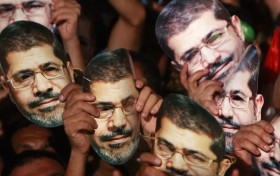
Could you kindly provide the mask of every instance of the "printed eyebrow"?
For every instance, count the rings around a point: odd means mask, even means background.
[[[3,3],[5,4],[0,4],[0,8],[14,7],[14,5],[9,3]]]
[[[116,106],[111,102],[95,102],[97,103],[93,103],[93,104],[101,106]]]
[[[231,92],[230,90],[230,95],[236,95],[240,94],[245,97],[247,97],[247,96],[243,91],[239,90],[232,90]]]
[[[14,77],[16,75],[27,73],[31,73],[32,71],[32,73],[34,72],[30,69],[23,69],[25,70],[21,70],[13,74],[12,77]]]
[[[60,66],[59,64],[52,62],[47,62],[45,63],[40,65],[39,68],[41,69],[47,67],[51,65]]]
[[[12,75],[12,76],[16,75],[30,72],[35,72],[33,70],[29,69],[26,69],[18,71],[17,72]],[[53,64],[57,66],[60,66],[57,64],[52,62],[49,62],[42,64],[38,67],[41,69],[42,69],[49,66],[49,65]]]
[[[165,139],[161,137],[159,137],[158,140],[158,142],[163,143],[163,145],[164,145],[170,149],[171,151],[175,151],[175,148],[172,143],[171,143]]]
[[[113,102],[109,102],[108,100],[108,102],[104,101],[97,101],[94,103],[92,103],[96,105],[107,106],[116,106]],[[123,104],[127,102],[127,101],[131,99],[135,99],[134,96],[131,95],[125,98],[120,102]]]
[[[191,150],[184,148],[183,151],[184,154],[190,155],[191,153],[191,155],[194,154],[198,154],[205,158],[205,159],[209,159],[207,156],[200,152],[195,150]]]
[[[25,5],[32,5],[32,4],[37,2],[42,3],[42,1],[34,0],[29,0],[31,1],[26,1],[22,3]]]
[[[130,100],[135,100],[135,97],[131,95],[121,100],[121,104],[123,105],[124,104]]]
[[[216,28],[218,29],[215,29],[206,34],[206,35],[202,40],[203,44],[204,43],[211,37],[213,33],[219,30],[220,30],[220,28]],[[183,60],[186,56],[188,54],[194,50],[200,48],[198,47],[193,47],[184,52],[182,56],[181,55],[180,60]]]

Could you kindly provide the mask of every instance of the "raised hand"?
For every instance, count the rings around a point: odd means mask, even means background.
[[[251,154],[256,156],[260,156],[260,149],[266,152],[269,152],[271,148],[270,147],[273,141],[272,135],[274,131],[273,127],[270,123],[263,120],[251,125],[242,126],[235,135],[233,139],[233,151],[235,155],[245,163],[248,165],[252,165],[251,160]]]
[[[214,98],[215,93],[220,93],[224,90],[222,88],[223,84],[222,82],[214,80],[205,80],[200,82],[200,80],[204,77],[209,74],[209,70],[208,69],[200,70],[194,73],[190,76],[188,78],[188,65],[185,63],[180,73],[180,79],[181,83],[187,90],[190,98],[191,98],[198,103],[204,107],[211,113],[214,115],[219,115],[219,109],[218,109],[215,101]]]

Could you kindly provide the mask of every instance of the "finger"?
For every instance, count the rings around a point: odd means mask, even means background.
[[[62,89],[60,93],[59,100],[62,102],[64,102],[70,93],[74,91],[82,92],[82,88],[81,85],[75,84],[76,83],[71,83],[69,84]]]
[[[208,89],[212,87],[213,87],[217,88],[216,87],[221,90],[222,90],[223,83],[219,81],[215,80],[207,80],[199,84],[199,89],[203,90]]]
[[[84,112],[79,112],[81,113],[78,113],[74,115],[69,116],[63,115],[63,119],[64,125],[70,127],[68,128],[73,128],[75,127],[80,130],[83,129],[83,128],[80,129],[80,126],[78,125],[67,125],[70,124],[77,124],[81,122],[84,122],[90,125],[92,127],[89,127],[94,129],[97,128],[97,124],[94,117]]]
[[[71,106],[79,101],[87,102],[91,102],[92,103],[96,100],[95,96],[90,93],[74,93],[76,94],[72,94],[74,95],[68,98],[67,97],[66,105],[67,103],[66,108],[68,108],[68,106]]]
[[[66,21],[72,23],[76,23],[78,18],[79,17],[70,13],[63,12],[61,13],[57,13],[53,15],[51,22],[55,24],[57,25],[55,26],[58,26],[62,24],[62,23]]]
[[[261,154],[258,148],[253,144],[249,141],[244,140],[242,144],[239,144],[241,145],[237,147],[234,142],[233,145],[233,150],[236,155],[240,157],[240,154],[241,156],[243,152],[244,154],[244,150],[245,150],[252,154],[256,156],[259,156]]]
[[[163,98],[160,97],[160,98],[157,102],[153,107],[151,111],[150,112],[151,114],[155,114],[158,113],[160,107],[163,101]]]
[[[141,91],[137,100],[136,105],[136,109],[139,113],[140,112],[143,110],[145,104],[149,97],[152,92],[152,89],[150,87],[146,86],[141,90]]]
[[[97,128],[97,125],[94,125],[88,122],[88,121],[81,120],[79,121],[65,121],[64,124],[65,128],[65,132],[69,135],[73,136],[74,138],[79,133],[89,134],[93,134],[95,129]]]
[[[66,3],[66,4],[62,2],[58,4],[54,4],[56,5],[52,7],[52,14],[51,23],[59,24],[57,23],[61,21],[71,19],[77,21],[77,19],[81,12],[81,8],[79,4],[76,2],[70,1]]]
[[[99,117],[99,113],[96,109],[95,106],[86,102],[78,101],[77,103],[73,104],[73,105],[68,107],[65,111],[65,113],[64,111],[66,117],[69,116],[74,115],[81,112],[84,112],[88,114],[97,118]]]
[[[207,69],[202,69],[204,70],[200,70],[191,75],[188,80],[188,85],[189,89],[190,89],[194,90],[198,85],[198,81],[204,76],[206,76],[209,72],[209,70]]]
[[[263,129],[265,129],[265,131],[269,133],[273,133],[274,131],[274,129],[272,125],[270,125],[272,124],[264,120],[262,120],[256,123],[256,125],[257,125]]]
[[[153,107],[157,102],[159,98],[158,97],[156,94],[152,93],[153,94],[150,94],[145,104],[144,103],[144,107],[141,113],[141,116],[145,118],[146,117],[148,116]]]
[[[270,133],[266,132],[264,126],[262,125],[266,123],[258,123],[254,125],[252,125],[244,126],[244,132],[242,132],[246,134],[251,133],[255,135],[253,136],[256,136],[262,139],[262,141],[263,141],[267,144],[271,144],[273,141],[273,139]],[[251,138],[250,136],[247,138]]]
[[[213,100],[209,100],[205,101],[205,102],[203,106],[212,114],[218,116],[219,114],[219,108],[217,106],[216,102]]]
[[[119,170],[115,170],[112,172],[112,176],[122,176],[121,172]]]
[[[145,162],[153,166],[160,166],[162,162],[161,163],[161,159],[156,156],[155,154],[150,153],[146,152],[148,153],[142,153],[140,156],[140,160],[141,162]]]
[[[244,132],[244,131],[241,133],[236,133],[233,140],[233,145],[238,149],[245,149],[252,153],[257,154],[258,154],[255,148],[253,147],[259,148],[266,152],[270,151],[270,149],[269,144],[268,144],[264,141],[260,135],[258,135],[252,131],[248,131]],[[250,143],[250,145],[249,147],[245,145],[249,145],[247,144]],[[254,145],[254,147],[250,146],[253,145]]]
[[[144,86],[145,85],[143,80],[138,79],[138,80],[135,81],[136,88],[138,89],[142,89]]]

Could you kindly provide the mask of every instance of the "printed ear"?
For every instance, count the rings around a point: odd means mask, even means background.
[[[232,23],[234,28],[237,33],[237,34],[241,39],[244,43],[245,39],[243,31],[241,26],[241,22],[239,18],[235,15],[233,15],[231,19]]]
[[[1,76],[0,79],[1,77],[0,82],[2,86],[6,92],[10,93],[9,87],[7,82],[5,78],[3,77],[5,76]]]
[[[171,64],[176,70],[180,71],[181,69],[181,68],[176,62],[172,60],[171,63]]]
[[[230,161],[232,160],[225,158],[227,159],[224,159],[220,162],[218,176],[224,176],[226,172],[230,167],[230,166],[234,163]]]
[[[262,95],[261,94],[257,94],[255,101],[255,103],[256,107],[255,105],[256,110],[255,108],[256,118],[256,122],[261,120],[261,113],[262,107],[264,103],[264,99]]]
[[[67,62],[67,68],[71,81],[71,82],[75,83],[74,74],[74,72],[73,67],[71,62]]]

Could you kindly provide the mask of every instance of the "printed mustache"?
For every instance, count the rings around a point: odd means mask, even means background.
[[[217,70],[220,66],[228,63],[232,61],[233,59],[233,55],[230,55],[230,56],[223,59],[218,62],[213,64],[210,69],[209,74],[206,76],[206,80],[211,80],[214,76],[215,75]],[[223,76],[225,76],[224,73]],[[226,70],[225,72],[227,72]]]
[[[262,162],[261,164],[263,168],[271,170],[272,169],[276,169],[280,171],[280,163],[274,160],[272,161],[271,162],[271,163],[266,162]]]
[[[221,119],[219,122],[219,123],[221,126],[224,125],[229,125],[234,127],[235,128],[239,129],[240,128],[240,124],[237,123],[232,120],[232,118],[223,118],[225,119]]]
[[[126,130],[123,128],[118,128],[118,129],[112,132],[111,134],[103,135],[100,137],[100,141],[101,141],[103,142],[113,140],[111,139],[119,135],[130,136],[132,135],[132,130]]]
[[[40,105],[41,102],[47,99],[52,99],[50,98],[57,99],[58,99],[60,94],[59,93],[49,92],[45,92],[43,93],[36,98],[38,99],[31,101],[32,102],[28,103],[28,107],[31,109],[32,109]]]
[[[184,171],[173,168],[170,168],[165,171],[167,174],[174,175],[174,174],[184,176],[189,176],[187,173],[187,171]]]

